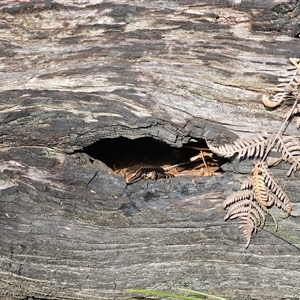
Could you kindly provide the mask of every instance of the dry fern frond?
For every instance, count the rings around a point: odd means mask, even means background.
[[[257,230],[256,222],[251,218],[247,215],[243,216],[240,216],[239,226],[238,228],[243,230],[243,233],[247,240],[245,248],[246,248],[249,246],[251,238],[253,232],[257,232],[258,228]]]
[[[300,143],[299,138],[297,138],[293,136],[286,136],[284,137],[279,137],[277,142],[276,147],[282,154],[282,159],[286,162],[292,165],[290,169],[287,174],[287,176],[290,176],[292,172],[294,172],[300,170]]]
[[[287,114],[276,135],[260,134],[248,139],[238,139],[231,144],[227,144],[217,147],[207,144],[211,151],[216,153],[217,155],[229,158],[235,155],[240,159],[249,158],[257,158],[252,169],[252,176],[245,179],[242,183],[241,190],[235,192],[228,196],[224,202],[224,207],[228,210],[224,220],[239,218],[239,228],[242,229],[247,241],[246,248],[248,247],[253,233],[264,227],[267,215],[271,216],[277,228],[277,223],[275,217],[270,211],[271,206],[276,206],[290,216],[292,209],[290,199],[284,191],[279,185],[269,168],[276,166],[283,160],[292,166],[286,175],[290,176],[292,172],[300,171],[300,141],[299,137],[289,136],[283,137],[284,132],[289,123],[292,116],[300,113],[300,92],[298,92],[300,84],[300,59],[291,58],[290,60],[293,65],[279,80],[280,82],[277,87],[277,93],[271,99],[267,95],[263,95],[263,102],[265,106],[273,108],[279,105],[285,100],[290,99],[294,100],[294,102],[288,114]],[[269,157],[269,153],[274,148],[278,149],[276,155]],[[279,158],[277,154],[281,154]]]
[[[292,210],[291,203],[289,199],[287,197],[288,201],[283,201],[279,200],[277,196],[274,194],[268,194],[269,201],[274,203],[277,207],[283,210],[288,215],[290,215]],[[269,213],[273,218],[275,225],[276,223],[276,221],[274,217]]]
[[[279,106],[284,100],[291,99],[295,99],[295,95],[292,93],[296,92],[299,86],[300,82],[300,75],[299,70],[297,66],[299,59],[293,59],[292,64],[293,62],[293,66],[290,66],[286,72],[280,75],[282,76],[277,80],[281,83],[277,84],[276,94],[270,97],[269,96],[264,94],[262,97],[262,101],[265,106],[269,108],[273,108]]]
[[[260,205],[266,207],[266,208],[271,206],[274,204],[288,214],[290,214],[291,210],[291,203],[289,198],[282,188],[278,184],[273,175],[269,169],[266,163],[262,162],[255,162],[255,165],[252,171],[253,177],[253,189],[255,198]]]
[[[267,207],[262,206],[257,203],[254,202],[254,205],[258,205],[259,207],[264,213],[269,215],[269,217],[270,215],[275,225],[275,231],[276,231],[278,227],[276,219],[272,213],[271,213]],[[271,193],[269,196],[272,195]],[[271,201],[271,200],[272,199],[268,200]]]
[[[278,106],[283,102],[284,98],[283,96],[281,99],[280,99],[276,101],[276,99],[274,100],[270,99],[270,96],[266,94],[263,94],[262,99],[262,101],[264,105],[265,106],[269,108],[274,108]]]
[[[247,248],[250,242],[252,234],[263,227],[265,223],[265,213],[258,204],[254,202],[254,193],[250,190],[248,194],[245,199],[238,200],[236,197],[236,201],[231,205],[227,214],[225,217],[225,220],[230,219],[234,219],[239,218],[239,228],[243,230],[243,233],[247,240],[246,247]],[[244,191],[237,191],[240,192],[246,192]]]
[[[244,204],[243,200],[248,200],[252,198],[253,198],[253,191],[251,190],[238,190],[227,197],[223,204],[224,208],[229,207],[230,205],[230,207],[227,214],[224,218],[226,220],[227,220],[235,209]]]
[[[255,161],[253,170],[252,171],[252,177],[249,177],[242,181],[241,190],[235,192],[228,196],[224,202],[224,208],[228,209],[227,213],[224,219],[226,220],[239,218],[239,228],[242,229],[247,241],[246,248],[248,247],[252,234],[263,228],[266,220],[266,215],[270,215],[274,222],[277,230],[277,223],[275,217],[269,210],[270,207],[274,205],[281,209],[289,215],[291,211],[291,203],[288,197],[278,184],[265,162],[261,161]]]
[[[253,187],[253,178],[251,177],[247,177],[249,178],[244,179],[241,186],[241,190],[246,189],[252,189]],[[268,202],[273,203],[280,208],[281,208],[282,204],[283,204],[276,196],[271,193],[268,193]],[[261,209],[267,214],[271,216],[276,226],[276,230],[277,228],[277,222],[274,216],[269,212],[268,208],[264,206],[260,206]],[[229,195],[228,199],[230,197]],[[258,202],[257,205],[259,205]]]
[[[261,166],[261,163],[255,163],[255,165],[252,171],[253,181],[253,191],[256,199],[260,205],[268,207],[269,206],[273,204],[268,202],[268,189],[265,183],[263,174],[263,170]]]
[[[265,223],[265,216],[266,212],[261,207],[255,200],[255,196],[252,187],[251,178],[247,178],[242,182],[242,186],[243,190],[236,191],[227,197],[224,203],[224,208],[228,208],[228,212],[224,219],[234,219],[239,218],[239,228],[243,230],[243,233],[247,240],[246,247],[247,248],[250,242],[252,234],[263,227]]]
[[[264,179],[264,181],[267,187],[270,191],[269,193],[268,191],[268,202],[271,204],[275,203],[274,204],[288,214],[290,214],[291,210],[292,210],[291,205],[290,199],[284,191],[278,184],[273,175],[266,164],[262,162],[261,166],[262,172]]]
[[[232,157],[237,154],[238,159],[242,159],[248,157],[257,158],[261,158],[264,156],[266,148],[267,148],[271,141],[271,139],[268,134],[264,133],[254,135],[252,138],[241,138],[236,140],[231,144],[227,144],[219,146],[211,146],[207,140],[207,144],[211,151],[215,153],[220,156],[228,158]]]

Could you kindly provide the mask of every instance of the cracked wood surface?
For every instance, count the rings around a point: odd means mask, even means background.
[[[239,179],[245,176],[248,167],[227,165],[225,174],[217,177],[179,177],[156,181],[141,181],[126,188],[123,178],[79,158],[72,153],[101,139],[123,136],[128,138],[151,137],[177,147],[186,142],[204,138],[206,132],[210,139],[222,142],[249,135],[262,129],[272,132],[280,127],[286,107],[270,112],[261,103],[262,93],[272,93],[290,57],[299,56],[299,40],[293,37],[299,34],[294,21],[299,11],[297,2],[269,1],[254,5],[251,1],[178,1],[49,1],[25,2],[0,2],[1,71],[0,104],[0,293],[1,299],[23,299],[30,296],[46,299],[133,299],[124,289],[132,287],[169,290],[184,287],[210,293],[230,299],[269,299],[294,298],[300,294],[299,249],[268,228],[254,237],[248,250],[243,250],[244,239],[235,222],[224,222],[223,198],[239,187]],[[283,165],[276,173],[298,209],[299,176],[286,179]],[[279,226],[292,236],[299,237],[299,220],[295,218],[279,219]],[[298,135],[295,126],[289,126],[288,133]]]

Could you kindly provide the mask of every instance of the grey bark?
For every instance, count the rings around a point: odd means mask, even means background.
[[[91,1],[37,1],[17,3],[1,3],[0,36],[1,40],[0,135],[0,299],[25,299],[29,297],[49,299],[132,299],[133,295],[124,290],[133,287],[174,291],[181,287],[207,292],[230,299],[296,299],[300,293],[299,246],[268,227],[254,236],[248,250],[244,249],[244,238],[236,222],[224,222],[223,199],[239,186],[239,181],[249,170],[226,164],[223,176],[209,177],[184,176],[158,181],[141,181],[126,188],[123,178],[97,162],[92,163],[76,152],[102,139],[151,137],[175,147],[206,137],[217,143],[231,141],[236,137],[247,137],[260,130],[277,132],[289,105],[271,111],[263,107],[261,100],[262,93],[270,94],[276,89],[277,79],[289,63],[287,58],[299,56],[298,1],[207,1]],[[294,203],[295,211],[299,206],[299,174],[286,179],[286,166],[282,163],[275,173]],[[279,219],[279,227],[289,234],[300,239],[299,220],[295,218]],[[294,120],[287,130],[289,134],[298,135]]]

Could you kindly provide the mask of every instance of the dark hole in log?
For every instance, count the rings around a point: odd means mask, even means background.
[[[91,158],[99,160],[103,162],[117,173],[123,175],[126,169],[135,165],[140,164],[160,166],[166,168],[179,164],[181,165],[171,170],[170,173],[177,175],[178,173],[187,174],[191,174],[201,176],[210,174],[205,174],[205,169],[210,168],[212,172],[219,170],[224,160],[211,153],[204,140],[194,143],[185,144],[180,148],[172,147],[165,143],[149,137],[135,139],[133,140],[127,138],[121,137],[120,138],[110,139],[104,139],[96,142],[89,146],[84,148],[83,152],[87,153]],[[201,153],[204,155],[204,160],[200,157]],[[202,168],[202,172],[198,171]]]

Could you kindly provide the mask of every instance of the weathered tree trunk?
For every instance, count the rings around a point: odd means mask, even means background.
[[[248,167],[233,172],[227,163],[223,176],[183,176],[155,181],[140,181],[127,187],[121,176],[113,172],[114,160],[124,166],[129,164],[128,157],[120,157],[123,149],[111,152],[109,168],[97,160],[97,151],[101,152],[104,144],[96,144],[89,150],[92,144],[110,138],[116,149],[122,146],[112,139],[120,137],[132,139],[147,137],[178,148],[189,142],[201,142],[205,137],[217,143],[232,141],[235,136],[244,137],[261,130],[277,133],[288,105],[275,110],[266,110],[261,101],[262,94],[274,92],[279,77],[289,63],[287,58],[299,56],[298,1],[263,1],[259,4],[251,1],[144,1],[44,1],[1,3],[1,20],[0,155],[0,299],[25,299],[29,297],[48,299],[132,299],[126,288],[134,287],[174,291],[181,287],[207,292],[230,299],[268,299],[297,298],[300,294],[299,248],[283,236],[267,228],[254,236],[248,249],[244,249],[244,238],[235,221],[224,222],[223,199],[240,186],[239,179],[247,177]],[[284,163],[275,173],[293,202],[294,211],[299,209],[299,173],[287,179]],[[299,220],[295,218],[278,219],[279,228],[296,238],[300,237]],[[297,126],[293,123],[286,129],[289,134],[297,135]],[[134,152],[137,160],[143,158],[143,153]],[[84,153],[95,154],[93,158]]]

